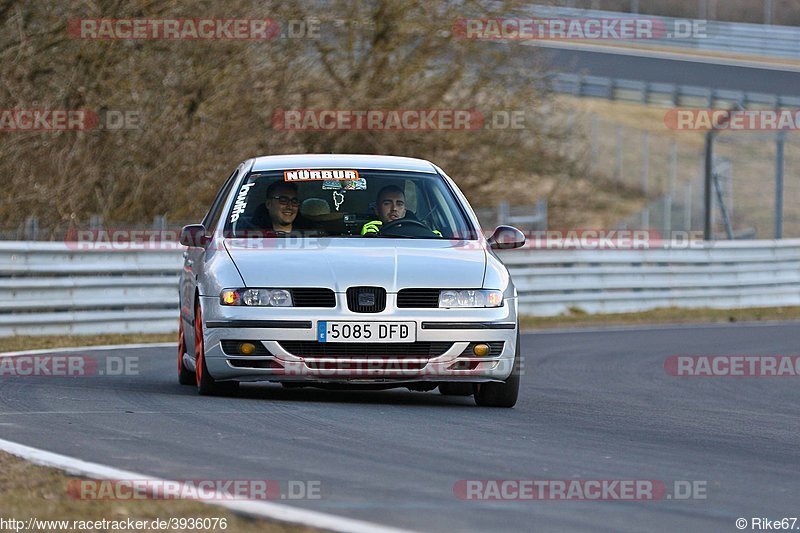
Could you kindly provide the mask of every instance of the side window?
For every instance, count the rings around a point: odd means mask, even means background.
[[[206,229],[210,231],[216,228],[217,223],[221,214],[224,203],[236,179],[238,172],[237,168],[229,177],[218,193],[213,203],[211,208],[204,218],[202,222]]]

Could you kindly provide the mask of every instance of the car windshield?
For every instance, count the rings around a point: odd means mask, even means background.
[[[236,238],[252,238],[298,236],[331,237],[439,239],[445,238],[476,239],[477,234],[457,199],[442,177],[436,174],[391,171],[334,169],[303,169],[297,170],[250,173],[240,186],[225,219],[225,236]]]

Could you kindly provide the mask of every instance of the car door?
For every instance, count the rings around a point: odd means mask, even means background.
[[[185,322],[183,327],[188,330],[194,323],[194,297],[198,281],[204,271],[203,267],[208,249],[198,246],[186,248],[183,254],[184,262],[180,283],[181,315]],[[226,200],[231,189],[244,165],[240,165],[229,177],[219,192],[202,222],[209,233],[213,232],[224,208]],[[188,341],[193,336],[189,336]]]

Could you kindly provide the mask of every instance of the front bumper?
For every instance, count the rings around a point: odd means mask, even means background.
[[[389,294],[386,311],[376,314],[353,313],[339,301],[336,308],[247,308],[220,306],[218,298],[202,297],[201,302],[205,324],[205,358],[209,373],[218,381],[232,380],[244,382],[265,381],[306,383],[397,384],[421,382],[476,382],[505,381],[511,373],[517,348],[517,298],[506,299],[501,308],[452,310],[438,309],[397,309]],[[416,323],[418,343],[431,343],[441,348],[432,355],[412,356],[394,352],[383,343],[378,355],[364,354],[357,356],[315,356],[296,352],[287,341],[306,341],[305,345],[316,342],[317,321],[355,321],[412,321]],[[253,341],[266,348],[266,355],[229,355],[222,347],[223,340]],[[487,356],[479,357],[465,352],[471,343],[502,343],[502,348]]]

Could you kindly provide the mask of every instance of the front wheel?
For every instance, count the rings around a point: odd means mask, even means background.
[[[186,352],[186,348],[185,337],[182,317],[179,321],[178,361],[178,380],[181,385],[196,385],[196,374],[186,368],[183,359],[183,357]]]
[[[521,353],[519,332],[517,338],[514,362],[512,372],[505,382],[501,383],[494,382],[475,384],[474,389],[474,399],[477,406],[511,408],[516,404],[518,397],[520,383],[521,365]]]
[[[220,395],[234,393],[238,388],[239,382],[217,382],[209,373],[206,365],[204,351],[204,342],[201,307],[198,301],[195,311],[195,344],[196,366],[196,383],[199,394],[204,395]]]

